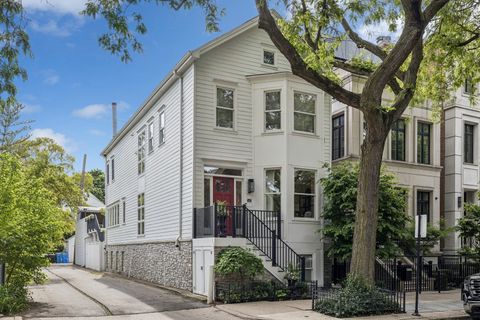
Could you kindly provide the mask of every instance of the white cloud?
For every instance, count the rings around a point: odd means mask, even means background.
[[[87,119],[100,119],[109,114],[111,109],[111,104],[91,104],[73,111],[73,114],[75,117]],[[124,102],[117,103],[118,110],[128,109],[128,104]]]
[[[361,37],[375,43],[378,36],[391,36],[392,41],[397,41],[400,36],[403,29],[403,22],[400,18],[397,23],[397,30],[394,32],[389,31],[389,27],[387,21],[382,21],[376,24],[368,25],[364,24],[359,28],[358,32]]]
[[[60,79],[60,77],[56,72],[55,70],[49,69],[47,70],[45,70],[41,73],[43,77],[43,82],[48,85],[54,85],[58,83]]]
[[[27,114],[32,114],[41,111],[41,109],[42,109],[40,105],[34,104],[22,103],[24,107],[22,110],[22,113]]]
[[[73,111],[73,115],[76,117],[87,119],[99,119],[108,114],[108,112],[109,106],[105,104],[91,104],[79,109],[77,109]]]
[[[58,22],[54,20],[49,20],[45,23],[41,23],[36,20],[32,20],[30,23],[30,26],[32,29],[34,31],[45,34],[50,35],[61,37],[66,37],[70,36],[72,32],[71,28],[64,25],[60,26]]]
[[[66,14],[77,15],[85,8],[85,4],[88,0],[23,0],[22,3],[26,10],[36,11],[53,12],[60,14]]]
[[[64,134],[57,132],[50,128],[37,128],[39,129],[34,129],[31,133],[31,137],[32,139],[44,137],[42,138],[49,138],[53,140],[58,144],[62,146],[67,152],[72,152],[74,148],[71,140],[64,135]]]
[[[98,136],[105,136],[106,134],[105,132],[97,129],[90,129],[89,132],[91,135]]]

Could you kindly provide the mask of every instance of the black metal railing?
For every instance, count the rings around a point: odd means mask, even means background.
[[[344,295],[338,293],[340,289],[330,288],[331,289],[320,288],[317,286],[312,288],[312,310],[318,310],[319,303],[326,302],[331,305],[335,304],[342,305],[347,305],[350,301],[344,300],[347,299]],[[384,301],[387,302],[385,305],[388,309],[382,309],[382,313],[406,313],[406,295],[405,291],[395,291],[378,288],[378,292],[380,292],[382,296]]]
[[[276,230],[273,230],[261,220],[250,210],[245,205],[244,208],[243,216],[244,224],[243,235],[262,252],[268,257],[270,258],[273,266],[278,266],[282,271],[289,272],[299,272],[301,281],[305,281],[305,258],[299,255],[284,241],[278,237]]]
[[[99,241],[103,242],[105,237],[104,231],[102,231],[97,217],[95,214],[88,215],[85,219],[87,223],[87,232],[89,233],[96,232],[98,236]]]
[[[375,270],[375,282],[377,286],[388,290],[412,292],[416,290],[416,284],[417,280],[420,282],[420,289],[423,291],[443,291],[454,288],[460,288],[465,278],[470,275],[480,272],[480,265],[477,261],[461,256],[446,255],[442,256],[424,256],[420,258],[422,267],[421,274],[418,280],[416,276],[417,258],[408,256],[398,257],[391,259],[377,259]],[[332,282],[338,284],[342,282],[348,274],[350,265],[349,261],[340,261],[334,259],[332,266]]]
[[[194,238],[215,237],[224,237],[228,236],[235,237],[243,237],[243,227],[244,229],[243,213],[246,209],[246,206],[241,206],[219,205],[215,204],[215,205],[203,208],[194,208],[194,219],[193,224]],[[248,210],[257,217],[272,230],[276,231],[277,237],[281,238],[281,221],[280,212],[276,211],[260,210]]]
[[[281,224],[280,213],[275,211],[257,210],[250,210],[246,205],[240,206],[228,206],[215,204],[214,206],[194,209],[193,230],[194,238],[215,237],[242,237],[246,238],[259,250],[267,257],[271,260],[272,265],[278,267],[283,271],[296,272],[300,273],[299,278],[305,280],[305,258],[297,254],[286,242],[281,239]]]

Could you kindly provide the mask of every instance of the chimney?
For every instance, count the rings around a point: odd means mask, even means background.
[[[117,134],[117,106],[116,102],[113,102],[112,105],[112,134],[113,138],[115,138]]]
[[[391,36],[387,36],[383,35],[385,36],[378,36],[376,40],[377,40],[377,45],[381,47],[381,48],[385,48],[386,47],[392,43]]]
[[[80,187],[83,192],[85,181],[85,176],[86,166],[87,154],[84,154],[83,159],[82,169],[81,176]]]

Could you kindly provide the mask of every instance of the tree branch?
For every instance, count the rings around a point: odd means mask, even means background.
[[[274,44],[287,59],[290,62],[293,74],[298,76],[334,97],[339,101],[354,108],[361,109],[360,102],[360,95],[347,90],[328,78],[316,72],[309,67],[308,66],[289,41],[283,36],[270,12],[268,8],[267,1],[261,0],[256,0],[256,4],[259,15],[259,28],[265,30]]]
[[[350,39],[356,43],[358,47],[363,48],[372,53],[378,57],[382,60],[383,60],[387,57],[387,53],[382,49],[378,46],[362,38],[354,31],[353,30],[346,19],[342,17],[342,22],[341,20],[342,25]]]
[[[423,18],[425,25],[429,23],[438,12],[440,10],[448,3],[451,1],[449,0],[433,0],[426,8],[423,13]]]

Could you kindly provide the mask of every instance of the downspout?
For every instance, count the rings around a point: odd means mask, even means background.
[[[184,96],[184,79],[182,75],[180,78],[180,132],[179,136],[180,141],[179,146],[179,233],[175,243],[176,247],[180,248],[180,241],[182,237],[183,219],[183,125],[183,118]]]

